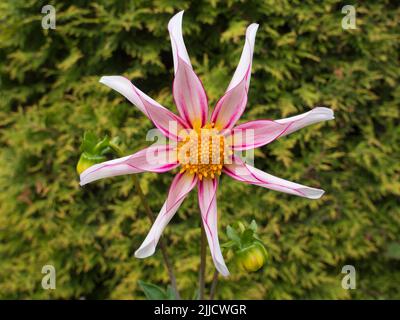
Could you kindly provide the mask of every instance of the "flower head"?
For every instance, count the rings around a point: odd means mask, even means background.
[[[245,109],[250,81],[254,45],[258,24],[252,24],[247,28],[244,47],[237,68],[225,93],[217,103],[211,115],[208,114],[208,100],[203,86],[193,69],[182,37],[182,22],[183,10],[172,18],[168,25],[172,47],[174,66],[173,96],[180,116],[174,114],[141,91],[126,78],[121,76],[106,76],[101,78],[100,82],[110,87],[123,95],[148,117],[161,132],[174,143],[166,145],[153,145],[132,155],[94,165],[81,173],[81,185],[103,178],[148,171],[161,173],[179,167],[180,171],[173,180],[166,200],[157,218],[143,243],[135,253],[137,258],[144,258],[153,254],[162,232],[190,191],[197,186],[200,210],[214,264],[220,273],[225,276],[229,275],[220,248],[217,229],[217,204],[216,195],[220,173],[224,173],[239,181],[312,199],[319,199],[325,191],[281,179],[264,172],[244,162],[233,152],[257,148],[267,144],[278,138],[289,134],[313,123],[333,119],[333,111],[327,108],[317,108],[300,115],[275,121],[269,120],[261,120],[251,121],[235,126]],[[243,132],[251,132],[251,134],[243,138]]]

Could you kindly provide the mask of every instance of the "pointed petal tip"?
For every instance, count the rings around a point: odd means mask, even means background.
[[[141,247],[135,251],[134,256],[137,258],[143,259],[148,257],[154,254],[155,250],[155,248],[152,244],[148,244],[142,247]]]
[[[102,76],[99,81],[99,83],[106,84],[104,85],[110,86],[111,83],[114,77],[114,79],[117,79],[115,78],[119,76]]]
[[[82,172],[80,173],[79,178],[79,184],[81,187],[89,183],[88,179],[85,179],[87,174],[88,174],[89,171],[87,170],[92,169],[93,166],[90,167],[86,169]]]
[[[88,179],[88,174],[90,173],[89,169],[93,169],[93,165],[82,172],[79,177],[79,185],[82,187],[92,182],[93,180],[90,179],[90,175]]]
[[[99,82],[105,84],[106,83],[108,78],[110,77],[108,76],[102,76],[99,80]]]
[[[216,263],[216,268],[221,275],[225,277],[227,277],[231,274],[230,273],[228,269],[225,264],[220,263]]]
[[[92,182],[93,182],[93,180],[82,178],[81,178],[79,182],[79,186],[82,187]]]
[[[334,111],[332,109],[325,107],[317,107],[312,110],[316,113],[317,113],[326,118],[326,120],[329,120],[334,119]]]
[[[253,23],[249,25],[246,30],[246,35],[247,37],[254,36],[255,38],[255,35],[259,27],[259,24],[257,23]]]
[[[311,188],[300,188],[297,190],[304,194],[304,196],[310,199],[317,199],[321,198],[325,191],[321,189]]]
[[[251,30],[249,31],[253,30],[255,31],[259,28],[259,24],[257,23],[254,23],[250,24],[247,28],[247,30]]]
[[[168,25],[168,30],[171,32],[172,29],[175,24],[177,23],[181,25],[182,24],[182,20],[184,12],[184,10],[182,10],[177,13],[169,20]]]
[[[118,75],[112,75],[110,76],[102,76],[99,81],[101,83],[108,85],[116,81],[129,81],[130,83],[130,80],[124,76]]]

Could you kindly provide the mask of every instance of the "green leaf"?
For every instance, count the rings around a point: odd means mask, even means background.
[[[253,230],[249,229],[247,229],[242,233],[241,238],[241,242],[243,246],[244,246],[251,244],[254,240],[254,236],[253,238],[254,233]]]
[[[138,283],[145,295],[148,300],[164,300],[168,299],[166,292],[161,288],[153,284],[149,283],[139,280]]]
[[[246,228],[245,224],[241,221],[236,221],[233,226],[234,228],[235,229],[240,233],[244,232],[246,229]]]
[[[236,230],[230,226],[228,225],[226,230],[227,236],[228,238],[237,243],[240,243],[240,238]]]
[[[95,147],[97,143],[97,137],[91,132],[85,132],[81,146],[81,151],[84,152],[93,153]]]
[[[101,141],[97,143],[93,151],[95,153],[102,153],[109,145],[110,140],[109,137],[105,136]]]
[[[166,293],[166,296],[168,300],[175,300],[177,299],[175,295],[174,291],[171,285],[168,285]]]
[[[249,228],[250,226],[250,229],[254,231],[255,234],[257,231],[258,226],[257,225],[256,221],[253,219],[251,222]]]
[[[114,137],[109,143],[109,147],[120,157],[121,157],[125,154],[120,146],[120,138],[118,137]]]
[[[222,244],[221,245],[222,248],[231,248],[237,244],[235,241],[228,241]]]
[[[196,288],[193,294],[192,299],[193,300],[199,300],[200,294],[199,290],[200,289]]]

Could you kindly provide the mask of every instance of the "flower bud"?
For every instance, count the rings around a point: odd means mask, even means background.
[[[90,167],[96,164],[106,160],[106,157],[102,156],[93,156],[89,155],[86,153],[82,153],[77,164],[76,169],[76,170],[79,175],[84,171]]]
[[[118,145],[119,140],[118,136],[110,140],[107,136],[102,139],[100,139],[91,132],[85,132],[80,149],[82,152],[76,167],[76,170],[79,175],[84,171],[90,167],[96,164],[107,160],[106,154],[113,154],[120,157],[124,154]]]
[[[268,256],[267,252],[264,246],[259,242],[254,242],[253,244],[247,247],[236,252],[236,260],[238,265],[241,270],[249,272],[254,272],[258,270],[263,267],[267,260]]]
[[[237,221],[231,226],[228,225],[226,233],[229,240],[221,245],[227,250],[240,270],[248,272],[254,272],[263,267],[267,260],[268,256],[267,252],[261,240],[257,234],[258,227],[254,219],[250,224],[246,224],[241,221]]]

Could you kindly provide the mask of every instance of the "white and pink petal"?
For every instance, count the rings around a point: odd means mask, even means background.
[[[247,97],[251,75],[251,70],[256,32],[258,28],[258,24],[253,23],[247,28],[246,33],[245,43],[238,66],[224,96],[219,100],[211,116],[211,121],[214,122],[216,127],[220,129],[231,129],[233,127],[244,111],[247,103]]]
[[[221,251],[218,236],[218,227],[217,223],[218,219],[217,206],[217,195],[218,179],[204,179],[198,182],[198,197],[201,213],[203,226],[205,230],[213,261],[218,272],[224,276],[228,276],[229,272],[224,261]]]
[[[235,179],[242,182],[256,185],[270,189],[307,198],[312,199],[319,199],[324,194],[324,190],[313,188],[279,178],[262,171],[245,163],[239,158],[235,156],[233,164],[224,165],[223,172]]]
[[[295,116],[277,120],[275,121],[280,124],[287,125],[288,127],[286,131],[280,136],[285,136],[300,129],[313,124],[320,122],[334,119],[334,113],[332,109],[324,107],[317,107],[305,113]]]
[[[231,132],[231,140],[232,148],[237,151],[252,149],[257,148],[270,143],[279,137],[287,135],[309,125],[328,120],[334,119],[333,111],[331,109],[323,107],[319,107],[300,115],[275,121],[271,120],[259,120],[246,122],[235,127]]]
[[[269,143],[273,141],[283,134],[287,129],[289,125],[287,124],[281,124],[277,122],[270,120],[258,120],[254,121],[250,121],[239,125],[234,128],[231,133],[231,137],[230,137],[233,150],[238,151],[252,149],[262,146]]]
[[[193,127],[201,127],[207,122],[208,114],[208,101],[206,93],[200,80],[193,70],[186,47],[184,43],[182,32],[182,22],[183,10],[174,16],[170,21],[168,25],[168,28],[170,35],[173,54],[175,77],[173,85],[173,94],[176,105],[180,115],[185,121]]]
[[[140,247],[135,253],[135,257],[140,258],[145,258],[152,255],[155,251],[157,245],[163,231],[169,222],[175,214],[186,197],[192,189],[196,186],[197,180],[197,176],[185,173],[181,174],[177,174],[174,179],[171,185],[167,199],[164,204],[150,230],[147,236]]]
[[[177,153],[174,145],[154,145],[147,148],[143,149],[132,155],[108,161],[94,165],[84,171],[80,176],[80,184],[81,186],[97,180],[110,177],[143,172],[155,172],[160,173],[172,170],[178,166],[179,164],[177,160]]]
[[[167,137],[176,141],[180,139],[178,137],[180,131],[190,126],[182,119],[170,111],[148,96],[132,84],[130,80],[122,76],[103,76],[100,80],[100,82],[115,90],[124,96],[147,116],[162,133]]]

